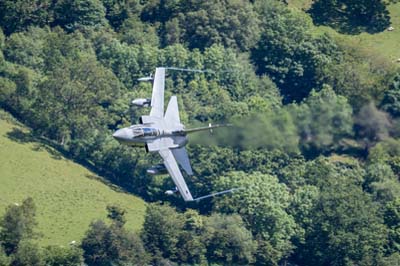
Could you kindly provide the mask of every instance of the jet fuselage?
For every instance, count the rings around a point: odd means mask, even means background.
[[[184,146],[187,142],[185,135],[187,135],[182,132],[174,132],[162,130],[156,128],[151,125],[147,125],[139,124],[140,125],[135,125],[117,130],[112,136],[122,144],[130,146],[143,146],[147,143],[155,141],[153,140],[169,137],[167,138],[176,137],[180,140],[178,147]]]

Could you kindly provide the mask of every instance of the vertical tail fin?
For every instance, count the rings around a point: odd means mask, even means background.
[[[179,110],[176,96],[172,96],[170,99],[166,112],[164,117],[167,123],[172,126],[178,126],[182,123],[180,123]]]

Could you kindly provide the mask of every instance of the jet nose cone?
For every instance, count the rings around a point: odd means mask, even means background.
[[[120,141],[126,140],[129,137],[127,133],[125,128],[117,130],[112,136],[117,140]]]

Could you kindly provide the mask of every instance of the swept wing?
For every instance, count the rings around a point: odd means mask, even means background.
[[[164,116],[164,99],[165,77],[165,68],[156,68],[154,79],[152,95],[151,104],[152,110],[151,108],[150,116],[161,118],[165,117]]]

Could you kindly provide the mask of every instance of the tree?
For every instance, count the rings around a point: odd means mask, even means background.
[[[142,231],[141,237],[146,248],[146,250],[153,254],[160,254],[162,257],[175,260],[178,252],[177,245],[179,240],[179,236],[183,228],[184,222],[181,215],[175,211],[172,207],[155,204],[149,204],[146,210],[145,219]]]
[[[21,205],[17,205],[13,204],[8,206],[4,215],[0,221],[0,242],[4,248],[5,252],[9,255],[16,252],[21,241],[31,239],[35,237],[34,229],[37,223],[35,219],[36,213],[36,208],[33,199],[29,197],[30,198],[25,199]],[[28,250],[29,246],[28,244],[27,248]]]
[[[110,71],[99,65],[94,57],[83,55],[75,59],[69,58],[62,61],[60,66],[56,66],[48,75],[48,78],[42,82],[39,86],[38,96],[34,104],[35,129],[46,136],[58,141],[62,145],[68,145],[71,140],[78,139],[88,134],[89,129],[88,125],[93,125],[93,128],[98,127],[107,122],[106,110],[110,106],[117,96],[119,92],[120,83]]]
[[[139,237],[133,233],[127,231],[122,227],[116,224],[112,224],[108,227],[103,221],[96,221],[91,223],[90,227],[82,241],[83,257],[86,264],[91,266],[123,265],[131,264],[136,265],[144,265],[148,262],[148,258],[141,241]]]
[[[106,9],[106,18],[110,24],[110,25],[116,29],[120,29],[119,28],[125,20],[133,16],[137,15],[140,11],[141,7],[139,1],[135,0],[101,0],[103,4]]]
[[[296,224],[292,216],[286,212],[290,202],[291,198],[286,185],[279,183],[276,177],[266,174],[262,174],[258,172],[247,174],[243,172],[231,172],[215,181],[214,189],[218,191],[234,188],[241,188],[241,190],[226,197],[216,198],[214,208],[226,213],[239,213],[254,235],[259,235],[261,239],[269,244],[270,250],[274,255],[269,257],[269,263],[276,264],[281,259],[289,254],[293,248],[290,239],[294,236]]]
[[[163,37],[163,46],[178,43],[186,43],[190,49],[197,48],[203,50],[213,44],[219,44],[244,51],[249,50],[258,39],[259,29],[259,21],[251,3],[239,0],[229,1],[170,1],[150,1],[143,7],[142,17],[145,21],[156,22],[161,22],[162,24],[160,35]]]
[[[251,232],[245,228],[244,223],[239,215],[228,215],[214,214],[206,220],[203,236],[207,247],[207,257],[209,262],[214,263],[228,265],[248,265],[254,262],[254,256],[256,249],[256,243],[253,239]]]
[[[159,38],[156,31],[156,28],[150,25],[143,22],[137,17],[132,17],[125,20],[122,24],[119,30],[120,40],[130,45],[151,45],[157,47],[159,46]]]
[[[2,245],[1,247],[0,245],[0,266],[10,266],[11,260],[12,259],[8,257],[3,249]]]
[[[294,257],[297,263],[309,265],[343,265],[350,264],[364,265],[377,264],[383,256],[383,248],[387,243],[387,230],[384,224],[377,204],[373,202],[371,196],[362,190],[363,171],[358,165],[343,165],[331,163],[322,158],[315,161],[310,165],[309,180],[319,188],[319,193],[313,206],[304,220],[305,236],[305,242],[299,245]]]
[[[43,251],[44,260],[46,266],[76,266],[81,264],[82,262],[82,251],[80,248],[72,246],[72,247],[51,246],[47,246]]]
[[[14,32],[24,30],[32,25],[42,27],[50,24],[53,20],[53,4],[51,0],[16,0],[18,1],[10,0],[5,0],[0,2],[0,25],[3,29],[6,34],[9,35]]]
[[[320,87],[324,76],[325,69],[340,57],[339,49],[333,39],[327,35],[323,35],[319,37],[314,37],[309,33],[310,25],[306,19],[291,11],[286,7],[279,3],[271,1],[259,1],[256,5],[258,11],[263,19],[261,37],[257,44],[251,52],[251,58],[259,75],[266,75],[270,76],[280,89],[285,102],[300,101],[308,95],[311,90]]]
[[[388,247],[386,252],[389,254],[399,254],[400,250],[400,199],[399,197],[393,201],[386,203],[385,207],[384,216],[384,221],[388,228],[389,242]]]
[[[98,28],[107,25],[107,21],[105,17],[106,13],[105,8],[100,0],[61,0],[56,3],[54,7],[55,17],[54,24],[61,26],[68,31],[73,31],[79,29],[83,29],[93,27]]]
[[[184,224],[183,230],[181,231],[177,245],[177,257],[179,262],[184,263],[191,265],[201,265],[207,263],[206,252],[206,244],[204,238],[204,234],[206,219],[205,217],[201,215],[196,211],[189,209],[183,214]]]
[[[385,92],[384,97],[381,103],[381,109],[387,112],[394,117],[399,117],[400,115],[400,75],[397,75],[393,81],[393,82],[389,89]]]
[[[15,93],[16,89],[16,84],[12,81],[7,78],[0,77],[0,86],[2,89],[0,92],[0,101],[1,105],[4,105],[13,93]]]
[[[386,7],[386,2],[381,0],[330,0],[326,1],[319,0],[314,2],[309,11],[315,24],[320,25],[327,25],[332,27],[343,33],[352,34],[358,34],[364,31],[371,33],[375,33],[385,30],[390,24],[390,18],[389,13]]]
[[[325,71],[323,82],[330,85],[338,95],[345,96],[353,108],[356,113],[364,106],[372,102],[381,102],[387,90],[390,86],[397,71],[393,64],[385,58],[383,58],[381,54],[377,53],[370,49],[360,49],[359,44],[348,42],[343,42],[339,44],[340,46],[341,54],[336,62],[329,65]]]
[[[25,241],[25,240],[20,242],[18,248],[15,253],[15,254],[12,255],[13,260],[12,265],[15,266],[44,266],[44,259],[41,253],[41,251],[38,245],[39,244],[34,243],[30,241]]]

